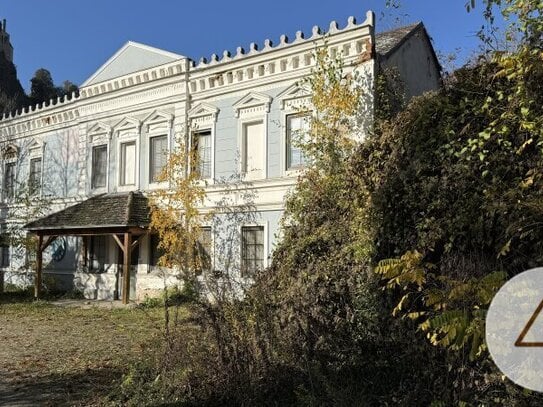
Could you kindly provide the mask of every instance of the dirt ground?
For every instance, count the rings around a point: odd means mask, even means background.
[[[156,347],[163,323],[162,309],[147,309],[104,306],[95,306],[91,303],[82,301],[80,306],[72,301],[61,306],[43,302],[4,302],[0,303],[0,406],[62,406],[97,405],[119,382],[132,361],[150,355]]]

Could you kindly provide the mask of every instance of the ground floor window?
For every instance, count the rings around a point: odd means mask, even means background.
[[[242,276],[250,276],[259,270],[263,269],[264,265],[264,226],[247,226],[242,228],[241,245],[241,270]]]
[[[199,270],[197,270],[199,273],[204,272],[208,272],[212,271],[213,266],[212,247],[213,238],[212,237],[212,231],[211,227],[202,227],[200,231],[200,235],[198,241],[197,247],[198,265]]]
[[[91,236],[89,244],[89,267],[90,271],[95,272],[101,272],[105,271],[106,257],[106,252],[107,236],[103,235],[101,236]]]
[[[0,248],[0,267],[5,268],[9,267],[10,265],[10,247],[6,245],[1,245]]]
[[[164,250],[161,248],[159,248],[160,238],[158,234],[151,234],[149,239],[150,247],[149,254],[150,252],[149,261],[149,265],[152,266],[158,266],[160,258],[164,255]]]

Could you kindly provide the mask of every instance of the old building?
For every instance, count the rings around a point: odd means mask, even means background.
[[[418,24],[379,34],[375,33],[374,14],[368,11],[364,21],[358,23],[351,17],[345,26],[332,22],[325,33],[317,26],[307,35],[299,31],[291,41],[282,35],[277,45],[266,39],[261,48],[255,44],[196,62],[184,56],[129,41],[80,87],[80,93],[2,117],[0,124],[2,196],[1,224],[5,227],[22,220],[13,215],[19,191],[25,190],[48,201],[51,215],[31,223],[27,229],[42,236],[43,245],[50,243],[43,256],[44,278],[55,278],[57,282],[83,290],[88,298],[116,299],[123,290],[121,266],[126,259],[122,249],[127,245],[136,247],[130,255],[132,274],[130,281],[131,298],[139,298],[164,286],[164,276],[157,267],[156,239],[148,234],[145,195],[153,189],[165,187],[156,180],[176,137],[188,135],[200,158],[200,173],[206,189],[206,209],[224,205],[242,208],[250,202],[252,217],[226,218],[205,228],[204,233],[215,269],[224,264],[220,247],[236,245],[236,250],[227,250],[239,267],[250,269],[266,266],[278,232],[284,197],[304,165],[304,157],[291,141],[294,132],[307,125],[296,108],[309,100],[309,90],[299,82],[309,74],[314,62],[313,50],[326,37],[330,53],[342,56],[347,71],[357,70],[367,77],[368,97],[364,102],[364,114],[370,124],[372,120],[373,79],[382,66],[390,65],[398,68],[410,97],[435,88],[440,84],[440,69],[424,25]],[[3,244],[0,263],[6,282],[20,282],[27,259],[14,248]]]

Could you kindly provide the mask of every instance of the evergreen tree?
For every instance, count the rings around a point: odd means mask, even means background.
[[[59,96],[59,91],[54,85],[52,77],[50,73],[47,69],[41,68],[35,72],[34,76],[31,80],[31,85],[30,100],[32,104],[37,104],[47,102],[51,99]]]

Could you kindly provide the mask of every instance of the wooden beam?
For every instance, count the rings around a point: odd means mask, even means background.
[[[113,234],[111,235],[114,239],[114,240],[117,244],[123,253],[124,253],[124,243],[122,242],[121,241],[117,235],[118,234]]]
[[[137,236],[137,238],[132,242],[131,247],[131,253],[140,242],[141,238],[146,235],[144,234]]]
[[[124,238],[123,261],[123,279],[122,304],[128,304],[130,299],[130,274],[131,250],[130,250],[132,243],[131,241],[132,237],[131,233],[124,233]]]
[[[35,286],[34,295],[35,299],[39,299],[41,295],[42,273],[42,265],[43,257],[42,259],[43,251],[42,247],[43,245],[43,235],[38,235],[37,249],[36,258],[36,265]]]
[[[41,248],[42,253],[58,236],[51,235],[53,236],[48,236],[47,239],[43,244]]]

